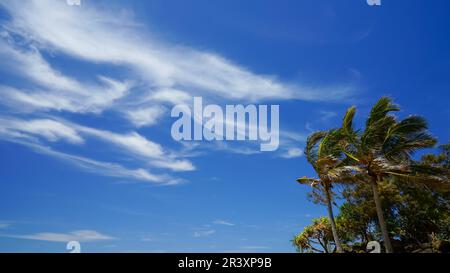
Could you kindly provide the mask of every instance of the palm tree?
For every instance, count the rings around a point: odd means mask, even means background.
[[[366,125],[363,132],[356,131],[352,128],[353,120],[356,110],[353,106],[346,113],[341,130],[348,142],[343,146],[343,152],[350,158],[354,160],[353,164],[364,170],[364,178],[361,180],[371,182],[377,215],[387,254],[392,253],[393,249],[389,236],[383,212],[378,186],[384,177],[394,175],[394,176],[414,178],[414,173],[411,172],[411,154],[418,149],[431,147],[435,145],[436,141],[427,131],[427,123],[423,118],[416,116],[411,116],[399,122],[390,113],[395,111],[399,111],[399,107],[392,103],[391,99],[387,97],[382,97],[372,109],[366,121]]]
[[[342,136],[339,129],[317,132],[308,137],[306,145],[305,154],[308,161],[313,167],[319,178],[313,178],[303,177],[298,179],[297,181],[302,184],[308,184],[312,187],[319,190],[324,197],[322,201],[327,205],[327,209],[332,231],[333,238],[335,242],[337,253],[343,253],[344,251],[341,242],[339,238],[333,212],[333,207],[332,203],[333,195],[332,188],[334,183],[343,183],[354,177],[352,175],[357,167],[353,166],[348,166],[346,159],[342,160],[342,154],[338,144],[341,140]]]

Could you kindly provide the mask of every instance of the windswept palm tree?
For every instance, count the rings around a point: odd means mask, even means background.
[[[308,161],[313,167],[319,178],[313,178],[303,177],[298,179],[297,181],[302,184],[307,184],[321,192],[324,197],[322,201],[327,205],[327,209],[332,231],[333,238],[335,242],[337,253],[343,253],[344,251],[338,234],[333,212],[333,193],[332,191],[333,183],[343,183],[353,179],[353,174],[357,166],[348,166],[345,157],[343,159],[341,150],[338,144],[341,141],[342,135],[339,128],[334,130],[317,132],[308,137],[306,145],[305,154]]]
[[[366,177],[363,181],[371,183],[373,192],[377,215],[387,254],[392,253],[393,249],[390,239],[383,213],[378,187],[379,183],[387,176],[407,177],[410,179],[420,179],[418,173],[412,171],[412,165],[411,154],[418,149],[431,147],[435,145],[436,141],[427,131],[427,122],[421,117],[415,116],[411,116],[399,122],[390,112],[399,111],[399,107],[392,103],[391,99],[387,97],[382,97],[372,109],[367,119],[364,131],[360,132],[354,130],[352,126],[356,109],[353,107],[348,110],[345,116],[341,131],[344,134],[347,141],[343,146],[343,152],[350,158],[354,160],[353,164],[363,170]]]

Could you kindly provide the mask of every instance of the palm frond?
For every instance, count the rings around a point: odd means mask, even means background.
[[[384,155],[389,159],[394,161],[399,160],[403,160],[411,157],[412,153],[420,149],[433,147],[437,142],[436,138],[435,138],[425,131],[418,133],[414,134],[410,134],[406,136],[393,136],[388,139],[384,144],[382,148]]]
[[[416,133],[421,132],[428,129],[427,121],[422,117],[418,116],[411,116],[409,117],[404,119],[400,122],[389,128],[387,135],[389,137],[395,135],[402,135],[402,136]]]
[[[309,186],[314,187],[320,183],[321,181],[318,179],[313,178],[309,178],[305,176],[305,177],[299,178],[298,177],[297,182],[304,185],[311,185]]]
[[[366,123],[366,127],[370,127],[376,122],[386,117],[388,113],[395,111],[399,111],[400,110],[399,106],[393,103],[391,98],[387,97],[382,97],[374,106],[371,111],[368,118]]]
[[[319,131],[312,134],[307,138],[305,151],[305,155],[309,163],[314,166],[318,158],[317,151],[317,144],[327,135],[327,131]]]
[[[342,129],[331,129],[327,134],[322,140],[319,145],[318,152],[318,156],[319,158],[329,156],[339,157],[340,154],[342,154],[342,142],[345,137],[342,133]]]
[[[447,177],[431,175],[409,174],[405,174],[394,172],[386,172],[386,173],[394,176],[401,181],[407,182],[411,182],[415,183],[416,186],[420,186],[420,185],[429,187],[430,188],[440,189],[445,190],[450,190],[450,182]]]
[[[349,165],[351,166],[345,166],[337,167],[332,169],[327,172],[328,179],[335,182],[336,183],[353,183],[358,182],[358,178],[357,180],[358,175],[362,175],[366,173],[365,172],[364,170],[357,166],[353,166]]]
[[[353,120],[355,116],[356,112],[356,108],[354,105],[347,110],[345,115],[343,119],[342,127],[341,127],[345,134],[350,135],[353,133]]]

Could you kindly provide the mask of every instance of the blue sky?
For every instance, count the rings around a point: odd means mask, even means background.
[[[382,6],[368,6],[364,0],[344,1],[94,1],[82,0],[82,6],[69,6],[63,1],[20,1],[0,0],[0,7],[0,191],[0,251],[64,252],[68,240],[81,240],[83,252],[293,252],[289,240],[315,217],[325,215],[325,208],[308,202],[306,196],[308,189],[295,183],[296,177],[314,174],[300,153],[307,135],[313,131],[337,126],[345,109],[352,105],[358,106],[357,122],[361,125],[371,105],[382,95],[390,95],[402,106],[401,117],[416,113],[429,119],[431,132],[442,142],[448,141],[449,129],[450,50],[448,1],[382,1]],[[205,101],[218,104],[280,104],[280,148],[274,152],[259,152],[254,143],[178,143],[172,140],[170,109],[177,103],[190,102],[193,96],[202,96]]]

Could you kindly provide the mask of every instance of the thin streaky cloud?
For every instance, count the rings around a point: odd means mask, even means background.
[[[212,235],[216,233],[217,232],[213,229],[209,229],[205,230],[199,230],[194,232],[193,235],[193,236],[198,238],[203,237],[207,237]]]
[[[0,235],[0,236],[18,239],[31,240],[43,241],[54,242],[68,242],[73,241],[84,242],[84,243],[88,242],[103,241],[109,240],[113,240],[116,238],[101,233],[94,230],[77,230],[71,232],[65,233],[61,233],[45,232],[32,234],[18,235]]]
[[[84,157],[65,153],[54,150],[52,148],[38,144],[15,139],[11,139],[10,142],[27,146],[36,152],[57,158],[74,165],[86,171],[96,174],[130,180],[146,182],[163,185],[174,185],[183,183],[186,181],[166,174],[154,174],[144,169],[129,169],[119,164],[115,163],[99,161]]]
[[[244,246],[240,247],[240,249],[245,250],[265,250],[270,249],[269,247],[265,246]]]
[[[287,99],[320,100],[338,99],[347,96],[353,92],[352,86],[339,85],[320,87],[309,87],[294,83],[283,83],[274,76],[259,75],[224,58],[219,55],[186,47],[175,46],[164,42],[149,38],[151,36],[129,28],[134,23],[132,18],[116,18],[111,14],[105,11],[101,12],[93,6],[87,6],[80,9],[74,9],[60,1],[41,0],[28,2],[6,1],[2,4],[11,15],[12,19],[8,26],[9,31],[33,38],[37,44],[89,61],[109,63],[128,66],[135,70],[138,75],[152,85],[162,88],[173,88],[177,86],[182,86],[189,92],[211,93],[226,98],[255,100],[266,99]],[[83,21],[83,27],[79,26]]]
[[[37,119],[28,121],[11,118],[0,118],[0,138],[5,136],[10,138],[31,139],[34,137],[42,137],[51,142],[62,140],[75,144],[81,144],[86,142],[85,136],[89,136],[94,137],[121,148],[120,151],[124,151],[135,156],[139,160],[152,165],[158,168],[169,169],[173,171],[191,171],[196,169],[189,160],[180,159],[173,153],[165,151],[161,145],[151,141],[139,134],[135,132],[124,134],[120,134],[79,125],[60,119]]]
[[[299,82],[281,80],[275,75],[258,74],[232,60],[206,50],[172,44],[157,38],[148,30],[136,23],[134,18],[125,16],[113,9],[100,9],[96,4],[84,5],[74,9],[63,1],[45,0],[14,1],[4,0],[0,5],[9,16],[0,27],[0,56],[4,61],[4,69],[22,81],[5,82],[0,85],[1,104],[6,107],[7,116],[0,117],[0,136],[7,141],[16,140],[48,155],[63,159],[89,171],[108,176],[129,178],[149,182],[176,184],[181,181],[168,173],[155,174],[153,169],[163,169],[167,172],[178,172],[193,171],[197,169],[192,162],[184,158],[197,152],[185,156],[147,138],[139,129],[160,124],[167,107],[175,104],[188,102],[195,96],[203,96],[208,101],[225,102],[229,100],[251,102],[294,99],[310,101],[341,100],[355,93],[352,84],[306,85]],[[54,148],[54,143],[62,141],[70,144],[83,145],[89,143],[91,138],[102,141],[103,145],[109,145],[132,157],[141,167],[136,169],[130,169],[115,162],[105,162],[91,158],[65,153]],[[99,121],[106,117],[106,111],[118,113],[121,118],[136,129],[121,133],[109,128],[98,129],[58,118],[65,112],[81,117],[94,113]],[[67,72],[64,68],[57,68],[52,59],[54,55],[72,58],[96,68],[121,69],[127,72],[114,75],[92,74],[82,78]],[[217,150],[250,155],[257,154],[250,143],[244,147],[230,145],[216,146]],[[281,136],[280,141],[290,156],[295,155],[296,139]],[[26,120],[13,117],[30,113]],[[4,121],[11,116],[15,119],[13,123]],[[41,119],[42,114],[51,118]]]
[[[289,159],[296,158],[303,156],[303,150],[300,148],[288,148],[286,152],[281,155],[282,159],[283,158]]]
[[[231,222],[219,219],[217,221],[216,219],[213,223],[217,225],[232,226],[236,225],[232,223]]]
[[[0,223],[0,229],[5,229],[11,226],[11,223],[1,222]]]
[[[84,113],[91,112],[98,113],[113,106],[117,100],[125,96],[132,87],[131,82],[122,82],[102,75],[98,75],[89,83],[81,82],[56,70],[43,58],[41,53],[33,46],[30,48],[20,48],[12,41],[7,41],[9,34],[5,34],[2,40],[0,38],[0,55],[4,61],[4,67],[12,71],[16,71],[17,76],[24,79],[33,84],[33,88],[17,88],[9,86],[0,86],[0,92],[6,98],[2,103],[14,108],[14,109],[23,111],[21,106],[27,106],[27,111],[48,111],[52,110],[73,112],[76,113]]]
[[[158,122],[166,112],[166,108],[165,108],[161,106],[150,106],[142,108],[141,108],[134,110],[129,110],[125,112],[125,113],[130,121],[137,127],[146,127],[154,125],[158,123]]]
[[[55,142],[60,140],[64,140],[70,143],[76,144],[80,144],[84,143],[84,139],[71,127],[56,121],[48,119],[32,120],[22,120],[11,118],[0,118],[0,137],[2,134],[13,135],[20,135],[24,137],[27,135],[36,137],[40,136],[51,142]]]

